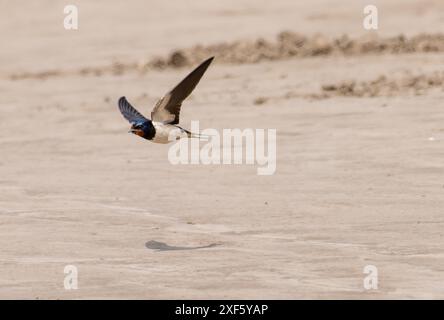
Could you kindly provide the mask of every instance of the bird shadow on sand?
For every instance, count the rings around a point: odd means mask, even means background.
[[[214,243],[204,246],[185,247],[181,246],[171,246],[165,243],[152,240],[145,243],[146,248],[158,251],[163,251],[184,250],[192,250],[208,248],[214,247],[219,245],[216,243]]]

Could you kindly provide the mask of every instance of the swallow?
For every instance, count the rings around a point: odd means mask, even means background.
[[[197,85],[214,58],[213,56],[203,62],[197,67],[176,86],[156,103],[151,113],[151,120],[145,117],[130,104],[124,96],[119,99],[118,103],[119,109],[125,119],[129,121],[131,125],[129,132],[156,143],[165,144],[183,137],[194,138],[201,138],[202,135],[193,133],[179,126],[179,119],[182,102],[188,97]]]

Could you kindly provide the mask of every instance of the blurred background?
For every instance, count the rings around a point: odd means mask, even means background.
[[[22,2],[3,0],[0,16],[0,96],[0,298],[256,298],[444,298],[443,228],[444,58],[444,4],[443,0],[308,1],[141,1],[75,1],[43,0]],[[181,125],[188,128],[191,120],[200,120],[200,128],[271,128],[277,130],[277,172],[270,177],[257,176],[254,166],[171,165],[167,158],[168,146],[153,144],[128,134],[128,124],[117,110],[117,99],[125,95],[143,114],[149,115],[153,105],[197,64],[211,55],[217,56],[197,88],[182,106]],[[375,264],[379,273],[379,289],[370,291],[363,287],[363,267]],[[369,4],[378,7],[378,30],[363,29],[364,7]],[[79,290],[64,290],[65,265],[78,267]],[[78,7],[78,30],[64,30],[65,4]]]

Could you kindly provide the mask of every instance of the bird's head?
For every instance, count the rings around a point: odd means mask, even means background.
[[[156,131],[154,126],[151,120],[145,119],[145,121],[143,122],[133,122],[129,131],[129,133],[131,133],[139,136],[145,139],[150,140],[154,138]]]
[[[131,129],[130,127],[129,133],[132,133],[141,137],[144,137],[144,133],[145,135],[143,128],[143,124],[139,124],[135,123],[137,124],[132,124]]]

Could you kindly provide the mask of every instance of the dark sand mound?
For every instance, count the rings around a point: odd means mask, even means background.
[[[413,53],[444,52],[444,34],[422,34],[408,38],[403,35],[386,38],[380,38],[375,35],[352,39],[346,35],[336,38],[328,38],[322,35],[306,36],[289,31],[285,31],[278,34],[274,41],[268,41],[261,38],[251,41],[242,41],[226,42],[207,46],[199,45],[183,49],[178,49],[163,57],[151,58],[144,62],[115,62],[109,66],[101,67],[88,66],[78,70],[47,70],[35,73],[23,73],[10,75],[10,80],[16,80],[32,78],[44,79],[50,77],[74,74],[85,76],[100,76],[104,74],[120,75],[129,72],[146,72],[153,69],[176,68],[195,65],[210,56],[216,56],[218,63],[234,64],[255,63],[267,61],[318,56],[343,55],[350,56],[373,54],[404,54]]]
[[[356,39],[351,39],[346,35],[336,38],[330,39],[322,35],[316,35],[309,37],[289,31],[284,31],[279,34],[274,42],[259,39],[252,41],[238,41],[207,46],[198,45],[188,49],[176,50],[167,57],[154,59],[148,62],[145,67],[150,68],[181,67],[198,63],[209,56],[216,55],[219,62],[235,64],[240,63],[255,63],[266,60],[277,60],[295,57],[303,57],[324,56],[336,54],[347,55],[386,54],[396,54],[426,52],[444,52],[444,34],[422,34],[409,38],[403,35],[387,38],[379,38],[375,35],[363,37]]]
[[[444,91],[444,72],[435,72],[431,74],[412,75],[408,74],[400,77],[394,77],[390,78],[386,76],[380,76],[376,79],[369,81],[358,81],[354,80],[341,82],[336,84],[328,84],[322,86],[322,93],[319,97],[342,96],[365,97],[388,96],[392,96],[402,94],[411,94],[420,95],[429,89],[440,88]]]

